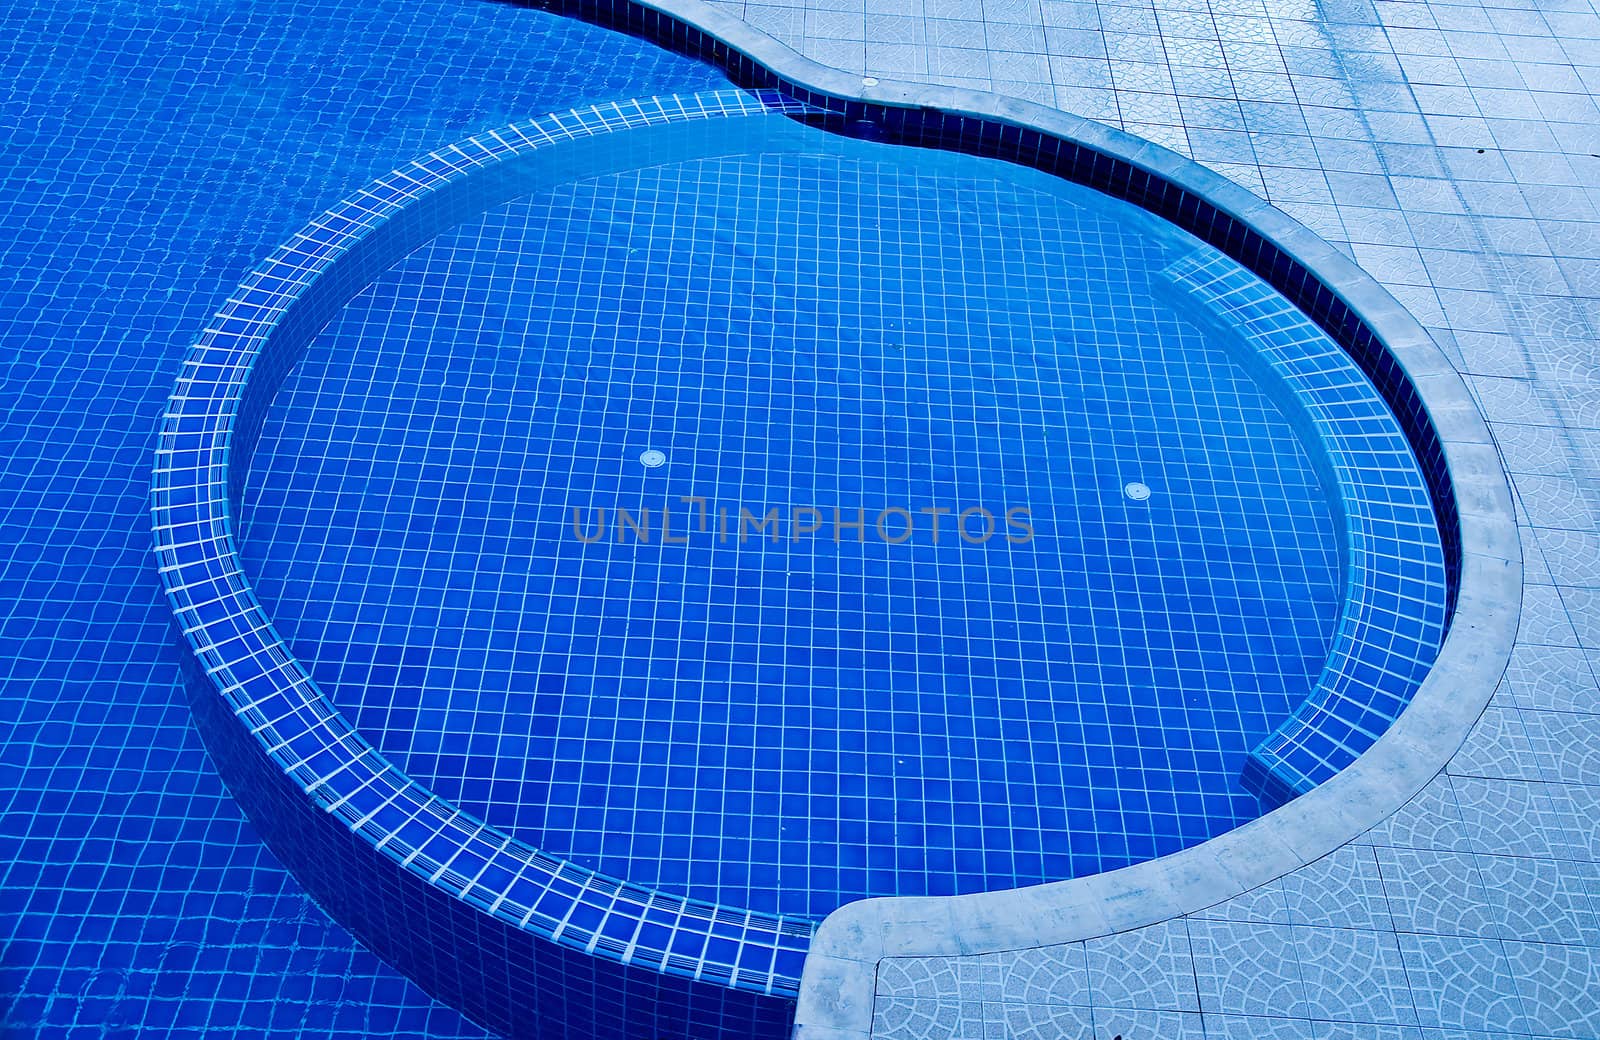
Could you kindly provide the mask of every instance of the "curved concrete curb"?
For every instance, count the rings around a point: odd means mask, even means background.
[[[1392,815],[1441,770],[1487,705],[1509,658],[1520,614],[1523,561],[1510,490],[1489,432],[1459,375],[1420,325],[1385,289],[1333,247],[1285,214],[1189,159],[1091,120],[1007,97],[949,87],[865,81],[811,61],[740,21],[697,0],[634,1],[630,6],[691,27],[713,38],[694,49],[747,85],[780,86],[813,103],[853,111],[905,108],[939,112],[1028,129],[1088,147],[1198,196],[1282,251],[1359,317],[1410,384],[1434,434],[1443,481],[1454,496],[1454,532],[1457,583],[1452,624],[1432,670],[1399,719],[1360,759],[1315,789],[1249,824],[1179,853],[1100,875],[1023,889],[958,897],[882,898],[851,903],[830,914],[813,939],[801,982],[796,1035],[804,1040],[864,1040],[871,1032],[876,966],[884,957],[957,956],[1054,945],[1154,924],[1231,898],[1322,857]]]

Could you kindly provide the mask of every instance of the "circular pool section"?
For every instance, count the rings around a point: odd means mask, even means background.
[[[1314,692],[1344,608],[1345,507],[1367,512],[1367,488],[1338,484],[1326,442],[1357,429],[1388,454],[1383,487],[1431,523],[1424,484],[1373,389],[1346,403],[1369,411],[1319,425],[1305,403],[1328,384],[1360,386],[1357,368],[1304,320],[1266,330],[1238,308],[1261,284],[1216,251],[1126,202],[996,160],[861,141],[780,119],[700,155],[594,176],[572,165],[562,181],[451,228],[378,277],[311,344],[269,411],[246,496],[243,558],[265,607],[333,704],[387,757],[430,790],[519,839],[589,869],[696,899],[816,920],[854,898],[977,892],[1093,874],[1192,845],[1262,813],[1261,800],[1241,783],[1247,754]],[[1436,646],[1444,596],[1438,545],[1414,553],[1436,575],[1418,616]]]
[[[451,1001],[493,1021],[497,965],[523,947],[550,962],[539,977],[606,974],[605,991],[643,987],[709,1032],[764,1034],[786,1011],[729,993],[793,994],[810,929],[833,908],[866,896],[971,893],[1098,873],[1188,847],[1252,819],[1351,763],[1402,710],[1439,649],[1451,586],[1425,473],[1382,397],[1342,348],[1271,288],[1226,256],[1138,208],[1038,172],[984,158],[852,140],[804,124],[831,119],[780,98],[731,94],[635,103],[506,129],[419,161],[322,218],[250,279],[193,353],[163,426],[154,498],[160,570],[197,670],[189,686],[203,733],[231,787],[280,854],[341,920]],[[478,937],[455,948],[448,973],[415,940],[457,935],[455,918]],[[306,826],[332,814],[348,837],[331,842]],[[661,997],[673,977],[695,995]]]

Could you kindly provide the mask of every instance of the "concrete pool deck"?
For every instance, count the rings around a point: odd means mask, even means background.
[[[1097,938],[965,955],[887,957],[878,963],[871,994],[802,994],[801,1035],[818,1039],[861,1035],[807,1005],[871,1002],[873,1038],[1271,1037],[1275,1038],[1600,1036],[1600,532],[1600,118],[1600,17],[1589,3],[1510,7],[1399,2],[1094,4],[1027,0],[825,0],[824,4],[711,4],[809,60],[862,82],[865,96],[894,97],[899,83],[989,91],[1104,122],[1195,159],[1311,228],[1382,283],[1421,322],[1464,380],[1490,426],[1512,488],[1525,565],[1521,624],[1506,675],[1450,763],[1394,815],[1311,863],[1205,909]]]

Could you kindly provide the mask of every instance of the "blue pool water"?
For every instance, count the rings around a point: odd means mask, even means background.
[[[748,148],[595,177],[582,174],[450,231],[387,272],[314,341],[269,412],[243,514],[245,564],[271,617],[333,701],[380,750],[431,790],[548,854],[648,887],[761,912],[814,918],[864,895],[968,893],[1090,874],[1189,846],[1262,813],[1239,781],[1246,753],[1312,692],[1327,661],[1343,604],[1343,520],[1323,447],[1295,399],[1218,302],[1190,290],[1173,271],[1221,258],[1153,217],[1084,189],[988,160],[860,142],[795,127]]]
[[[485,1034],[374,958],[306,898],[248,827],[199,744],[179,683],[169,617],[151,568],[147,491],[153,433],[183,353],[249,268],[313,214],[403,159],[525,115],[610,98],[726,85],[720,73],[645,44],[557,17],[476,0],[413,2],[20,0],[0,6],[0,119],[8,144],[0,159],[0,389],[0,575],[0,792],[0,1011],[6,1036],[479,1037]]]
[[[331,327],[283,394],[256,467],[246,549],[273,613],[360,731],[436,791],[547,852],[634,883],[754,910],[808,920],[866,893],[971,891],[1099,870],[1193,843],[1260,810],[1238,782],[1246,756],[1315,685],[1321,660],[1350,632],[1345,581],[1369,562],[1359,539],[1341,542],[1341,507],[1310,424],[1243,342],[1298,328],[1241,271],[1055,182],[969,160],[923,157],[813,135],[803,146],[671,164],[549,191],[445,235],[386,276]],[[1,169],[7,412],[3,422],[6,714],[0,733],[5,806],[5,1028],[32,1034],[478,1035],[367,954],[308,903],[243,823],[193,736],[148,553],[145,473],[178,359],[251,265],[312,214],[401,159],[525,115],[608,98],[704,90],[721,77],[637,42],[499,4],[188,3],[11,5],[0,17],[10,150]],[[566,513],[674,508],[687,496],[718,507],[846,509],[922,525],[925,506],[984,507],[1000,518],[996,537],[819,537],[643,543],[567,536]],[[756,942],[725,956],[792,988],[795,944],[781,973]],[[1005,539],[1012,508],[1027,509],[1029,539]],[[1322,389],[1360,396],[1342,368]]]

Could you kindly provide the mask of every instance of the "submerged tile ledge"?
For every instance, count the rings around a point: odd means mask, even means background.
[[[493,829],[430,792],[386,760],[335,709],[274,629],[245,575],[234,531],[245,476],[269,402],[312,336],[371,276],[465,216],[558,174],[549,156],[596,150],[612,131],[651,127],[665,155],[718,147],[725,119],[772,119],[805,106],[780,96],[728,91],[591,107],[512,125],[434,152],[389,174],[313,221],[246,278],[188,353],[160,424],[151,483],[151,519],[157,568],[174,619],[195,725],[233,794],[274,852],[334,918],[439,998],[495,1029],[516,1035],[593,1034],[609,1021],[612,1008],[584,993],[611,992],[634,1012],[633,1033],[666,1021],[702,1037],[780,1036],[788,1030],[811,922],[734,909],[627,884],[550,856]]]

